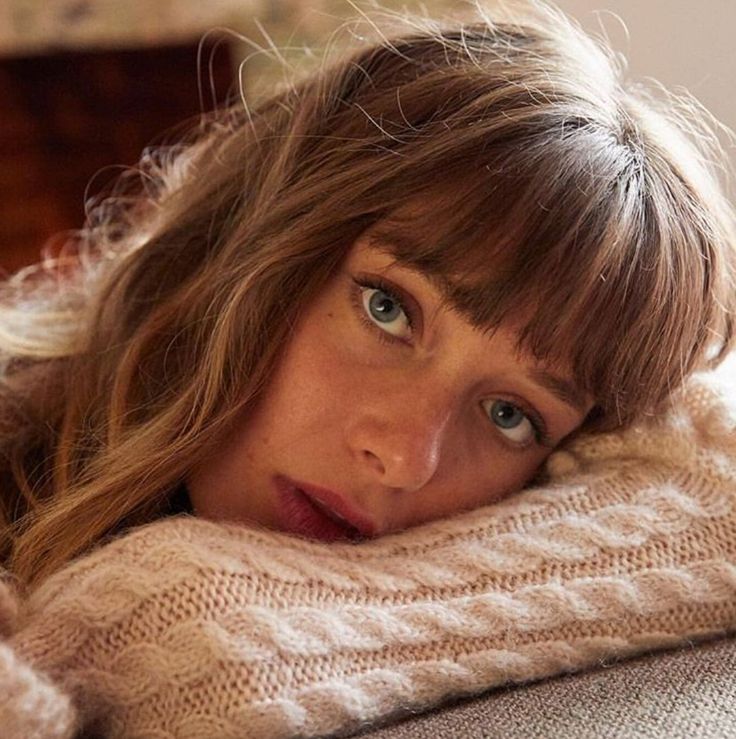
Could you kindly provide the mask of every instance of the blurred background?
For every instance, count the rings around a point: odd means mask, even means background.
[[[235,38],[239,33],[267,46],[262,30],[279,46],[320,48],[340,21],[356,14],[348,0],[0,0],[0,270],[6,274],[36,260],[51,235],[83,225],[85,201],[120,172],[120,165],[133,165],[145,147],[170,139],[176,126],[224,100],[238,75],[239,62],[253,50]],[[559,0],[556,4],[594,32],[605,32],[615,48],[629,57],[631,77],[652,77],[672,89],[686,88],[726,125],[736,129],[736,51],[732,39],[736,24],[736,2],[725,0]],[[245,96],[250,86],[272,73],[262,55],[252,57],[241,71]],[[426,0],[422,2],[383,0],[383,6],[409,9],[458,7],[452,0]],[[729,158],[736,164],[736,153],[723,136]],[[204,95],[200,95],[198,80],[204,81]]]

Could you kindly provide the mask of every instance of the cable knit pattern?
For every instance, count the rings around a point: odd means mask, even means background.
[[[361,545],[315,543],[276,533],[178,516],[136,530],[68,566],[35,591],[21,617],[22,627],[11,640],[17,654],[73,696],[83,721],[109,737],[232,739],[322,735],[352,731],[378,718],[427,707],[451,695],[469,694],[509,682],[535,679],[736,629],[736,392],[724,371],[693,377],[668,416],[649,420],[623,432],[583,438],[549,458],[549,482],[498,504]]]

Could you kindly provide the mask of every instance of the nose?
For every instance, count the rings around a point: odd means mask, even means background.
[[[438,467],[444,437],[450,415],[449,411],[429,402],[418,402],[409,409],[404,404],[387,409],[383,406],[384,412],[373,411],[362,416],[350,431],[348,441],[361,466],[368,468],[370,474],[384,486],[409,492],[420,489],[432,479]]]

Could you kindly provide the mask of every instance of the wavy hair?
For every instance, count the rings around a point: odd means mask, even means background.
[[[597,401],[586,428],[611,429],[657,409],[693,369],[718,362],[733,343],[734,290],[733,217],[713,162],[719,155],[712,121],[696,106],[625,83],[625,67],[602,41],[592,39],[556,10],[537,4],[521,14],[492,17],[479,4],[458,20],[383,13],[370,38],[358,40],[276,90],[208,114],[179,144],[146,152],[139,166],[97,207],[59,260],[47,261],[4,282],[0,296],[0,454],[2,553],[7,566],[20,582],[32,585],[84,551],[132,526],[166,515],[170,499],[188,472],[226,433],[233,417],[257,401],[305,304],[325,285],[358,235],[373,226],[395,258],[441,279],[448,303],[485,331],[511,320],[518,327],[520,347],[543,359],[563,358],[571,364],[575,381]]]

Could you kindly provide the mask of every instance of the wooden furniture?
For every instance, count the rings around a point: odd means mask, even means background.
[[[126,0],[117,4],[90,0],[6,0],[0,4],[0,98],[3,102],[0,118],[0,273],[8,273],[38,259],[42,245],[54,234],[83,225],[85,192],[93,193],[120,172],[120,165],[135,165],[143,148],[166,139],[166,132],[225,97],[234,77],[229,45],[220,43],[211,57],[216,96],[199,103],[197,55],[198,45],[208,29],[220,25],[237,26],[252,15],[255,5],[247,0],[214,0],[205,4],[198,0]],[[203,59],[208,60],[215,36],[204,40]],[[205,61],[203,73],[210,74]]]

